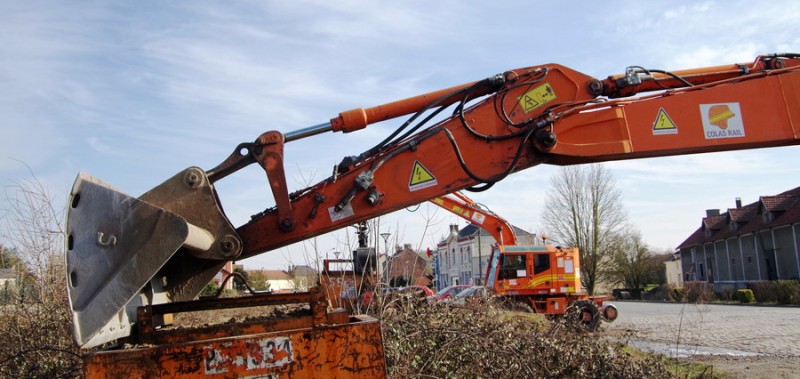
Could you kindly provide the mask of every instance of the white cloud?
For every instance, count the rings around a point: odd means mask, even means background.
[[[555,62],[601,77],[622,72],[627,65],[640,64],[649,68],[676,69],[752,61],[757,54],[800,50],[800,2],[761,3],[756,9],[746,2],[705,2],[591,3],[577,7],[562,4],[429,2],[417,1],[392,3],[303,1],[218,4],[204,1],[146,6],[129,4],[79,6],[51,1],[42,3],[6,2],[0,5],[0,33],[8,37],[0,47],[0,151],[0,176],[16,178],[27,174],[10,156],[25,162],[57,189],[65,192],[78,170],[87,170],[131,194],[141,193],[190,164],[208,168],[222,161],[237,145],[269,130],[289,131],[326,121],[346,109],[372,106],[477,79],[511,68]],[[796,187],[797,170],[790,165],[797,148],[617,162],[610,165],[646,238],[660,245],[676,245],[698,222],[705,207],[729,207],[736,195],[748,199]],[[286,165],[292,189],[326,177],[342,156],[356,154],[382,140],[400,122],[390,121],[352,134],[319,136],[286,145]],[[544,196],[556,167],[536,167],[508,178],[485,193],[470,195],[519,226],[537,232]],[[238,224],[273,202],[262,169],[253,166],[219,184],[225,209]],[[385,225],[403,242],[434,243],[451,222],[464,223],[440,211],[438,225],[423,236],[421,214],[402,211],[387,217]],[[292,246],[263,258],[283,268],[283,256],[307,257],[311,247]],[[344,237],[319,237],[321,252],[339,246]]]

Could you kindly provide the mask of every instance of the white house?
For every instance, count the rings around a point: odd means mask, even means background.
[[[459,230],[458,225],[452,224],[450,228],[450,234],[437,245],[437,256],[435,262],[435,273],[437,290],[455,284],[479,285],[483,284],[485,272],[492,246],[496,244],[494,237],[485,230],[474,225],[470,224]],[[536,245],[536,235],[512,225],[517,238],[518,243],[522,245]]]

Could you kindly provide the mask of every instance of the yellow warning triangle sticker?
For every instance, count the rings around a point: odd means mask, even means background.
[[[523,107],[523,110],[527,113],[535,109],[540,105],[538,101],[530,95],[525,93],[520,101],[520,105],[521,103]]]
[[[653,124],[653,135],[673,134],[677,134],[678,130],[676,124],[672,120],[664,109],[660,108],[658,113],[656,119]]]
[[[420,189],[429,187],[437,184],[436,180],[432,173],[427,169],[419,162],[415,161],[412,169],[411,176],[409,182],[409,188],[412,192]]]
[[[556,98],[556,95],[549,83],[545,83],[523,94],[518,100],[519,105],[520,105],[525,113],[528,113],[552,101]]]

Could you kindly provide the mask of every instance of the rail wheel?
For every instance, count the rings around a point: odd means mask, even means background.
[[[566,320],[571,324],[581,329],[588,331],[596,331],[600,324],[600,311],[594,302],[587,300],[578,300],[570,306],[567,309],[565,313]]]

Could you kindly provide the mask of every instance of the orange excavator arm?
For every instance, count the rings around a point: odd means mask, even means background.
[[[517,245],[517,239],[512,226],[510,223],[495,213],[481,206],[465,195],[459,192],[456,192],[450,195],[437,197],[430,200],[430,202],[441,207],[479,227],[490,233],[497,243],[501,245]]]
[[[491,78],[371,108],[348,111],[323,124],[289,133],[267,132],[253,142],[241,144],[221,165],[207,171],[192,167],[137,199],[120,193],[95,179],[80,177],[73,188],[68,227],[68,279],[79,344],[94,344],[113,337],[113,332],[89,343],[89,339],[144,289],[150,292],[141,297],[153,303],[192,299],[227,260],[246,258],[463,189],[484,190],[511,174],[543,163],[560,165],[800,144],[800,56],[793,54],[760,56],[752,63],[669,72],[632,67],[623,74],[599,80],[555,63],[511,70]],[[408,114],[414,115],[387,138],[360,155],[343,159],[331,177],[307,188],[290,192],[285,179],[283,144],[328,131],[352,132],[368,124]],[[276,204],[253,216],[250,223],[232,227],[219,206],[213,183],[253,162],[264,169]],[[447,117],[431,126],[427,124],[449,106],[455,107]]]
[[[662,74],[632,68],[624,76],[613,76],[601,81],[559,65],[551,64],[509,71],[500,76],[462,87],[438,98],[467,100],[493,90],[492,94],[481,99],[468,108],[462,100],[452,116],[433,126],[409,135],[400,135],[395,139],[340,165],[338,175],[299,192],[290,198],[295,228],[281,231],[280,206],[257,216],[237,230],[245,248],[241,257],[247,257],[390,212],[442,195],[469,188],[483,189],[511,173],[544,163],[562,165],[798,144],[800,132],[800,58],[792,57],[761,56],[752,64],[715,67]],[[607,99],[641,91],[658,93],[634,98]],[[406,104],[401,101],[375,108],[396,116],[389,108]],[[355,129],[344,125],[341,130],[349,131]]]

